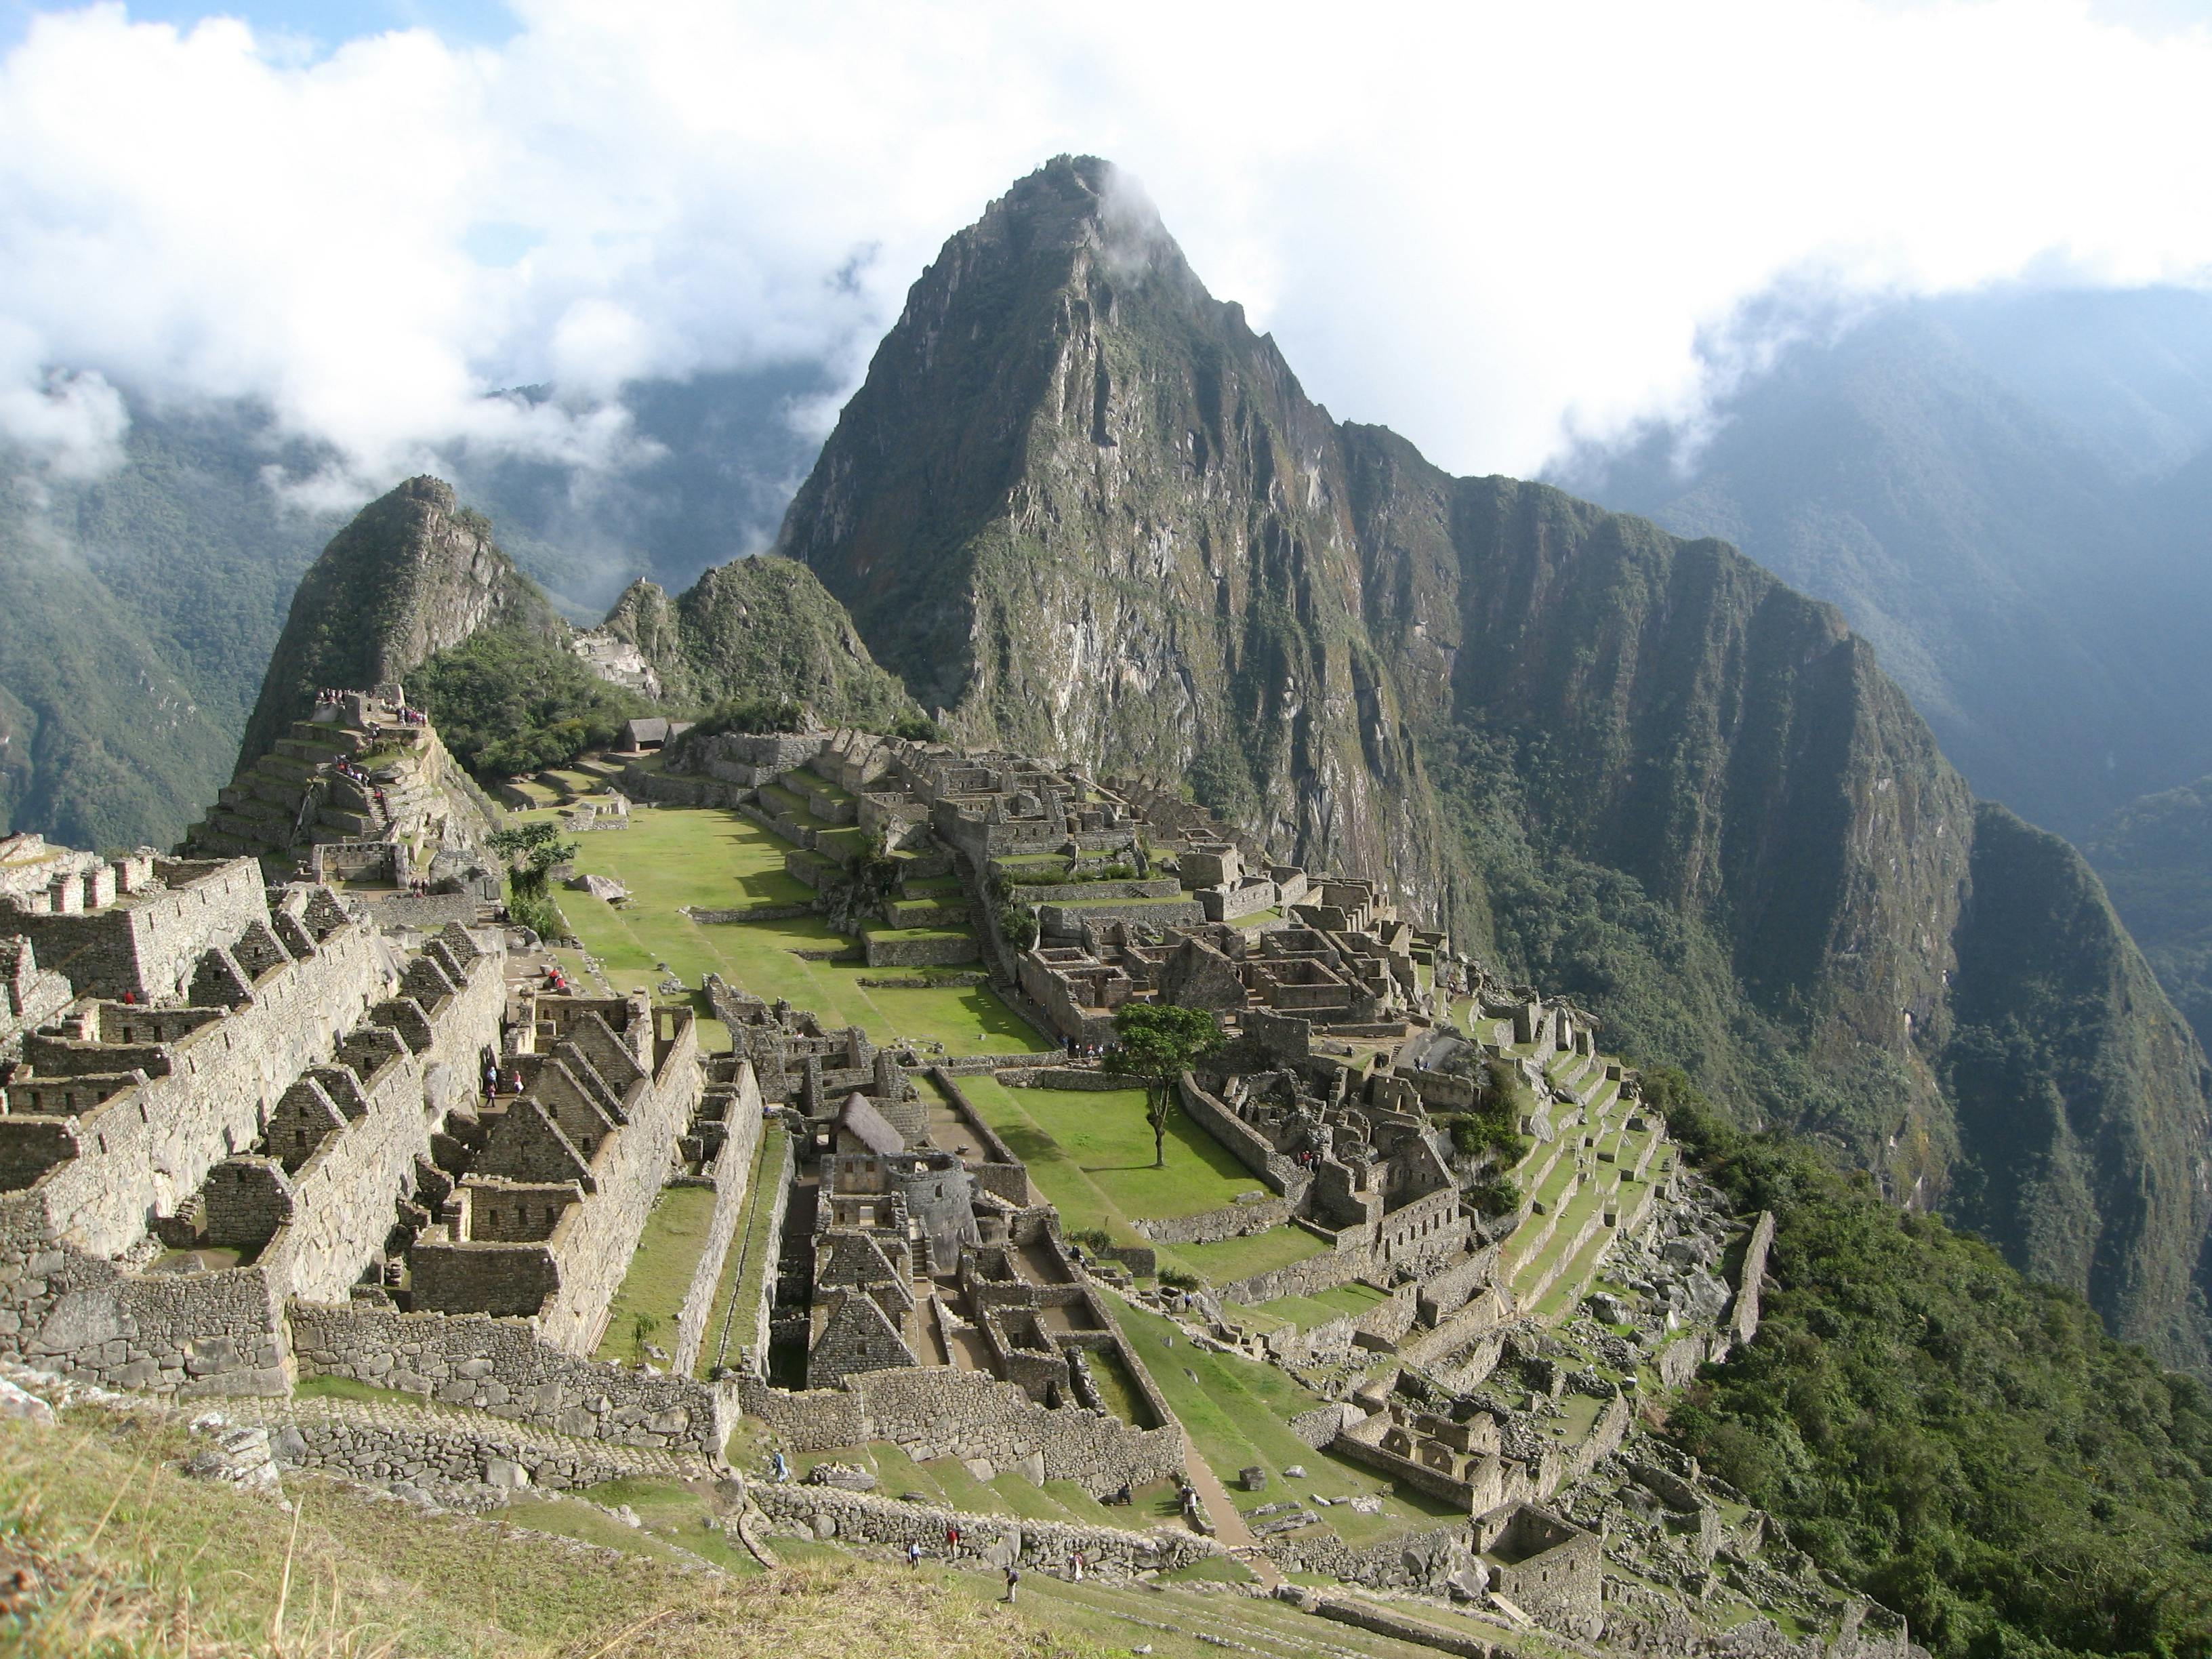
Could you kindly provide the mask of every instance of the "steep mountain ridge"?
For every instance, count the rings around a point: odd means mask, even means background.
[[[1340,425],[1307,398],[1273,343],[1206,293],[1140,195],[1101,161],[1062,158],[1018,184],[924,271],[787,516],[777,549],[816,569],[878,656],[961,737],[1181,779],[1305,863],[1387,871],[1401,893],[1503,959],[1587,1000],[1642,1058],[1692,1057],[1739,1109],[1826,1131],[1879,1170],[1897,1197],[1967,1202],[2026,1264],[2087,1292],[2117,1329],[2203,1365],[2204,1063],[2078,858],[1981,813],[1908,701],[1840,618],[1715,541],[1689,543],[1537,484],[1449,477],[1382,428]],[[2013,1178],[2089,1146],[2081,1181]],[[2067,931],[2022,955],[2023,918],[2058,915]],[[2028,1088],[2062,1102],[2065,1136],[2026,1103]],[[1984,1036],[2019,1030],[2008,1069]]]
[[[1789,581],[1839,605],[1905,687],[1978,791],[2059,832],[2078,836],[2130,797],[2179,783],[2212,767],[2204,727],[2212,688],[2198,653],[2176,648],[2191,624],[2212,617],[2212,588],[2199,574],[2212,434],[2212,302],[2201,295],[2155,290],[2126,295],[1990,295],[1897,305],[1830,337],[1802,339],[1726,396],[1699,433],[1663,425],[1621,447],[1587,446],[1555,466],[1553,480],[1618,509],[1648,514],[1676,534],[1725,536]]]

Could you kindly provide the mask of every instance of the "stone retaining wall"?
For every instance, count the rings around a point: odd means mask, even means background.
[[[1220,1101],[1204,1090],[1187,1073],[1177,1083],[1182,1109],[1232,1153],[1244,1167],[1274,1192],[1296,1199],[1302,1196],[1310,1178]]]
[[[805,903],[785,903],[718,909],[682,906],[680,912],[696,923],[705,925],[741,924],[794,919],[812,914],[812,905]]]
[[[863,940],[866,964],[872,968],[949,966],[975,961],[980,948],[971,935],[963,933],[912,939],[889,938],[880,934],[866,934]]]
[[[343,1376],[454,1405],[479,1407],[496,1416],[573,1437],[648,1449],[676,1450],[716,1462],[738,1413],[736,1389],[680,1376],[580,1358],[542,1340],[526,1321],[480,1315],[408,1314],[365,1303],[336,1306],[295,1302],[289,1310],[292,1343],[300,1376]]]
[[[998,1565],[1018,1557],[1034,1569],[1056,1570],[1066,1566],[1078,1551],[1085,1556],[1086,1573],[1113,1578],[1186,1566],[1226,1553],[1222,1545],[1207,1537],[1166,1528],[1143,1534],[1064,1522],[1010,1519],[1005,1516],[973,1514],[823,1486],[752,1482],[748,1491],[755,1504],[774,1522],[847,1542],[903,1547],[911,1541],[933,1556],[942,1552],[948,1527],[958,1526],[964,1551]]]
[[[1393,1538],[1356,1550],[1333,1532],[1319,1527],[1275,1535],[1262,1543],[1262,1551],[1282,1571],[1317,1573],[1376,1588],[1440,1591],[1449,1577],[1472,1562],[1471,1530],[1466,1519],[1438,1528]]]
[[[1729,1328],[1738,1343],[1747,1343],[1755,1334],[1759,1324],[1761,1285],[1775,1231],[1775,1218],[1771,1212],[1761,1212],[1746,1248]]]
[[[998,1072],[998,1080],[1010,1086],[1066,1091],[1109,1091],[1143,1088],[1143,1079],[1116,1073],[1072,1066],[1051,1066],[1025,1068],[1012,1067]]]
[[[1257,1234],[1291,1223],[1298,1205],[1295,1199],[1279,1196],[1256,1196],[1252,1202],[1225,1206],[1194,1215],[1176,1218],[1138,1219],[1131,1224],[1148,1239],[1161,1244],[1194,1244]]]
[[[240,1401],[223,1409],[234,1420],[266,1425],[278,1443],[280,1462],[380,1485],[427,1477],[450,1485],[514,1488],[526,1484],[550,1490],[573,1490],[620,1478],[686,1480],[712,1473],[708,1465],[696,1458],[552,1434],[486,1415],[391,1402],[301,1399],[279,1401]]]
[[[1039,1479],[1072,1479],[1095,1496],[1168,1476],[1183,1466],[1182,1431],[1170,1416],[1162,1427],[1142,1431],[1085,1407],[1047,1408],[1034,1403],[1019,1386],[980,1373],[935,1366],[864,1372],[848,1378],[844,1389],[791,1392],[747,1379],[739,1385],[744,1414],[757,1418],[789,1449],[810,1452],[885,1439],[899,1445],[918,1462],[945,1456],[981,1462],[998,1470],[1018,1468],[1035,1457]]]
[[[1099,925],[1115,921],[1136,921],[1159,927],[1200,924],[1206,920],[1203,905],[1190,898],[1096,904],[1042,903],[1038,909],[1040,933],[1054,937],[1079,937],[1085,922]]]
[[[696,1371],[705,1333],[715,1310],[715,1298],[730,1244],[744,1213],[754,1158],[763,1133],[763,1110],[755,1072],[750,1061],[739,1060],[735,1069],[735,1086],[727,1104],[725,1121],[727,1132],[713,1172],[716,1196],[705,1243],[678,1317],[672,1364],[674,1370],[688,1375]]]

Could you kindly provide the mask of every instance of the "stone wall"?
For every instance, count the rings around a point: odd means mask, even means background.
[[[763,1178],[775,1181],[769,1224],[762,1243],[768,1257],[751,1310],[736,1310],[726,1333],[725,1341],[742,1332],[744,1336],[735,1352],[726,1351],[717,1356],[717,1363],[755,1378],[765,1378],[773,1316],[778,1284],[777,1261],[796,1164],[796,1146],[790,1133],[782,1133],[781,1152],[771,1156],[771,1166],[763,1170]]]
[[[301,1399],[282,1401],[241,1401],[223,1408],[228,1418],[269,1426],[279,1462],[379,1485],[432,1481],[444,1486],[574,1490],[624,1477],[669,1480],[698,1477],[708,1470],[697,1458],[550,1433],[487,1414],[402,1403]]]
[[[1171,1475],[1183,1465],[1182,1431],[1170,1416],[1161,1427],[1142,1431],[1085,1407],[1048,1409],[1033,1402],[1020,1387],[978,1372],[921,1366],[858,1374],[840,1389],[790,1392],[749,1381],[741,1385],[744,1411],[760,1420],[788,1449],[806,1452],[884,1439],[898,1444],[918,1462],[945,1456],[985,1462],[996,1470],[1018,1468],[1036,1457],[1043,1480],[1070,1479],[1094,1495]]]
[[[1468,1522],[1461,1520],[1444,1526],[1398,1536],[1357,1550],[1325,1528],[1313,1528],[1273,1536],[1263,1542],[1262,1551],[1282,1571],[1316,1573],[1378,1588],[1437,1592],[1443,1589],[1449,1577],[1473,1562]]]
[[[1178,1084],[1182,1109],[1218,1140],[1258,1179],[1276,1193],[1295,1197],[1303,1194],[1308,1178],[1290,1159],[1276,1151],[1267,1140],[1217,1098],[1199,1086],[1187,1073]]]
[[[1761,1285],[1777,1224],[1772,1212],[1760,1212],[1746,1247],[1729,1327],[1737,1343],[1747,1343],[1755,1334],[1759,1324]]]
[[[1461,1308],[1491,1283],[1496,1273],[1501,1247],[1493,1243],[1478,1249],[1461,1261],[1423,1279],[1419,1293],[1419,1312],[1423,1322],[1434,1327]]]
[[[1068,1066],[1054,1066],[1028,1068],[1011,1067],[997,1073],[998,1080],[1010,1086],[1041,1088],[1060,1091],[1116,1091],[1144,1087],[1143,1079],[1114,1073]]]
[[[269,915],[262,872],[255,859],[209,861],[157,860],[155,872],[167,886],[87,913],[9,915],[9,930],[31,939],[41,962],[64,973],[79,995],[167,1001],[185,995],[202,955],[212,943],[231,941],[255,920],[267,926]]]
[[[1064,1569],[1079,1551],[1085,1556],[1086,1574],[1112,1578],[1189,1565],[1227,1553],[1216,1540],[1166,1527],[1146,1533],[961,1512],[825,1486],[757,1483],[749,1485],[749,1496],[771,1521],[826,1539],[902,1548],[911,1541],[933,1557],[942,1553],[948,1527],[959,1527],[964,1553],[998,1565],[1016,1558],[1036,1571]]]
[[[526,1321],[481,1315],[406,1314],[367,1303],[338,1305],[294,1303],[289,1311],[293,1352],[300,1376],[343,1376],[454,1405],[482,1408],[498,1416],[572,1437],[690,1454],[716,1462],[738,1412],[736,1391],[678,1375],[580,1358],[541,1339]]]
[[[1161,1218],[1140,1218],[1131,1224],[1156,1244],[1194,1244],[1257,1234],[1291,1222],[1298,1206],[1296,1199],[1254,1194],[1251,1202],[1232,1204],[1190,1216]]]
[[[1085,923],[1101,925],[1114,921],[1133,921],[1160,927],[1202,924],[1206,919],[1204,907],[1194,898],[1095,904],[1044,903],[1038,909],[1040,931],[1046,935],[1066,938],[1079,936]]]
[[[866,965],[872,967],[919,967],[965,963],[976,960],[980,949],[971,935],[963,933],[902,939],[873,933],[864,937]]]
[[[0,1197],[0,1350],[115,1386],[186,1393],[281,1393],[288,1385],[283,1303],[294,1293],[342,1297],[377,1249],[392,1224],[393,1201],[451,1098],[435,1079],[470,1076],[477,1047],[495,1036],[505,993],[499,957],[486,956],[425,1023],[429,1045],[381,1066],[356,1117],[331,1133],[293,1177],[266,1160],[237,1159],[234,1169],[259,1170],[279,1207],[257,1259],[246,1267],[205,1273],[143,1273],[109,1259],[143,1239],[149,1191],[165,1191],[173,1209],[180,1176],[206,1176],[209,1161],[254,1139],[268,1107],[303,1066],[321,1058],[385,981],[386,957],[357,923],[335,931],[311,957],[270,969],[254,986],[254,1000],[206,1024],[178,1043],[173,1072],[110,1103],[118,1131],[25,1191]],[[65,1236],[53,1224],[57,1215],[72,1218],[79,1231]],[[119,1201],[135,1194],[145,1206],[125,1215]]]
[[[301,1072],[325,1059],[390,988],[388,954],[367,922],[352,922],[330,934],[311,957],[269,970],[252,985],[252,1000],[228,1010],[170,1047],[171,1072],[122,1093],[80,1121],[77,1156],[60,1164],[25,1193],[0,1200],[10,1212],[21,1199],[46,1231],[99,1255],[116,1255],[144,1236],[149,1215],[173,1213],[220,1160],[256,1141],[267,1113]]]
[[[646,1222],[672,1167],[678,1139],[691,1122],[704,1091],[704,1072],[699,1058],[696,1020],[682,1020],[674,1048],[662,1057],[655,1073],[633,1085],[623,1102],[623,1125],[605,1140],[591,1164],[598,1190],[563,1218],[556,1236],[560,1285],[538,1312],[536,1323],[547,1340],[576,1355],[592,1352],[603,1333],[610,1304],[630,1264]]]
[[[430,1047],[386,1067],[366,1092],[368,1110],[325,1138],[293,1177],[292,1218],[271,1240],[261,1256],[282,1296],[326,1302],[343,1298],[386,1241],[402,1188],[411,1181],[416,1159],[430,1156],[432,1138],[453,1107],[471,1102],[476,1064],[481,1048],[497,1044],[506,993],[501,957],[489,954],[476,963],[460,988],[429,1014]]]
[[[672,1361],[673,1370],[688,1375],[696,1370],[701,1345],[715,1310],[715,1297],[731,1242],[744,1213],[754,1159],[763,1131],[763,1112],[756,1076],[750,1062],[739,1060],[726,1112],[727,1133],[714,1169],[715,1202],[709,1223],[707,1239],[679,1311]]]

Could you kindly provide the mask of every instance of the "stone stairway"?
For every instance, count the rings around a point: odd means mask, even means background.
[[[336,724],[301,720],[229,784],[223,786],[206,817],[186,832],[185,850],[200,856],[256,856],[274,862],[295,860],[312,846],[349,841],[416,841],[429,835],[449,806],[439,782],[453,765],[431,727],[388,726],[378,736]],[[342,762],[359,765],[368,775],[366,784],[339,773]]]

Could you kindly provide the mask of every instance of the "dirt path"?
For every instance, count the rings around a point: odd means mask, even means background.
[[[1184,1431],[1185,1468],[1213,1527],[1217,1539],[1249,1568],[1270,1593],[1284,1581],[1272,1561],[1261,1551],[1257,1540],[1210,1466]]]

